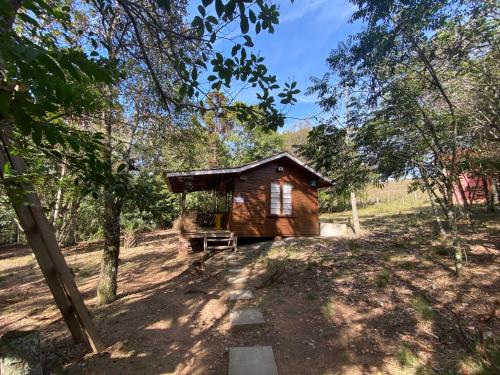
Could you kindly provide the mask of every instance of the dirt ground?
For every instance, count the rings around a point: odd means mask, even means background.
[[[29,250],[21,246],[0,248],[0,334],[24,326],[37,326],[41,332],[45,374],[226,374],[228,366],[228,347],[235,346],[272,345],[280,374],[465,374],[493,374],[496,370],[485,370],[488,363],[500,362],[497,343],[500,338],[500,223],[498,215],[481,215],[476,234],[464,229],[462,239],[468,254],[468,262],[463,277],[457,279],[452,272],[452,262],[441,242],[432,239],[428,216],[417,212],[408,214],[369,216],[363,218],[364,235],[358,239],[336,238],[293,239],[242,246],[248,267],[252,269],[250,286],[255,287],[256,300],[237,304],[259,306],[267,322],[265,327],[249,332],[229,332],[229,312],[236,304],[227,300],[226,274],[221,254],[211,259],[203,270],[188,268],[192,257],[178,257],[177,236],[173,231],[160,231],[142,235],[137,248],[122,250],[119,275],[119,295],[116,301],[106,307],[97,307],[95,295],[102,244],[98,242],[81,244],[64,250],[68,263],[75,273],[76,280],[109,349],[100,355],[87,354],[87,347],[74,345]],[[262,288],[257,288],[271,274],[281,275],[276,281]]]

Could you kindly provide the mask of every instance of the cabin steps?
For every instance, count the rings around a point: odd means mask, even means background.
[[[234,238],[226,237],[222,237],[224,238],[207,238],[207,242],[215,242],[230,241],[230,242],[234,241]]]
[[[204,251],[208,251],[210,252],[214,251],[227,250],[236,251],[237,247],[237,237],[232,233],[222,233],[215,236],[212,234],[209,238],[207,235],[204,239]]]

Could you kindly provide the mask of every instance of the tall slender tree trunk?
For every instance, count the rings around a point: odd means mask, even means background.
[[[450,230],[452,239],[452,243],[454,255],[454,259],[455,271],[456,277],[461,276],[463,267],[463,255],[461,247],[460,240],[458,235],[457,220],[457,208],[453,201],[453,181],[447,184],[447,192],[446,213],[447,220]]]
[[[117,290],[117,279],[119,258],[120,246],[120,220],[122,200],[117,197],[113,190],[113,186],[109,186],[103,189],[104,223],[104,245],[100,276],[97,292],[97,301],[99,305],[110,303],[116,298]],[[111,113],[105,113],[103,117],[106,134],[106,148],[105,155],[107,163],[108,173],[113,173],[113,122]]]
[[[492,189],[493,184],[489,184],[489,180],[487,176],[482,176],[482,185],[485,196],[488,211],[491,212],[495,212],[495,204],[494,199],[495,199],[494,195],[493,188]]]
[[[24,231],[18,219],[16,218],[14,218],[17,228],[17,243],[20,244],[24,244],[27,242],[25,241],[26,237]]]
[[[70,207],[68,215],[64,215],[64,219],[57,233],[57,239],[60,246],[65,246],[74,245],[76,242],[76,236],[77,216],[78,210],[81,204],[82,197],[80,196],[71,199]]]
[[[445,236],[446,232],[441,221],[441,217],[439,216],[439,212],[436,206],[436,205],[433,194],[430,190],[431,189],[430,187],[426,187],[427,192],[429,196],[430,201],[433,213],[437,227],[441,236]]]
[[[357,205],[356,196],[354,190],[352,190],[351,193],[351,203],[353,219],[353,225],[354,233],[357,235],[361,234],[360,233],[360,225],[358,212]]]
[[[493,198],[493,203],[496,200],[497,203],[500,203],[500,180],[498,175],[492,175],[491,178],[491,190]]]
[[[64,163],[61,168],[60,181],[59,180],[60,183],[57,191],[56,196],[55,204],[51,223],[56,233],[56,237],[58,236],[58,232],[61,226],[59,220],[60,213],[63,195],[63,190],[62,183],[61,183],[66,174],[66,166]]]
[[[470,197],[471,201],[469,201],[469,199],[466,194],[461,182],[459,178],[455,183],[457,186],[459,190],[460,194],[462,198],[464,211],[461,212],[464,213],[468,220],[470,224],[473,231],[475,232],[476,226],[475,227],[475,222],[472,213],[472,197]]]
[[[100,305],[110,303],[116,298],[117,290],[117,279],[119,258],[120,246],[120,219],[122,203],[121,200],[115,198],[113,193],[109,191],[104,191],[104,237],[104,246],[99,283],[97,291],[97,303]]]

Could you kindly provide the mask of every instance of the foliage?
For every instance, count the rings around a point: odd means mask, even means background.
[[[263,120],[271,127],[275,128],[283,124],[284,115],[277,110],[272,93],[280,89],[275,76],[269,73],[263,58],[250,51],[254,44],[250,35],[250,26],[257,35],[261,32],[273,33],[279,14],[277,6],[263,1],[249,3],[245,0],[207,0],[199,1],[196,14],[187,26],[179,15],[185,14],[186,2],[144,0],[133,4],[120,0],[119,7],[113,7],[112,3],[104,2],[97,8],[104,19],[111,20],[115,17],[130,25],[122,39],[129,40],[135,56],[150,75],[164,108],[169,108],[171,112],[184,107],[202,111],[217,111],[221,109],[229,109],[235,113],[239,120],[257,123]],[[229,88],[234,80],[247,83],[260,91],[257,95],[257,112],[242,103],[220,106],[205,95],[210,91],[220,91],[222,87]],[[226,38],[225,29],[234,25],[241,34],[233,39],[234,45],[229,54],[224,54],[216,49],[217,41]],[[277,92],[281,104],[286,105],[296,102],[294,96],[299,92],[296,88],[296,83],[286,83],[281,91]],[[177,83],[172,88],[172,81]],[[211,69],[210,75],[205,75]],[[165,81],[162,77],[170,78]]]
[[[0,202],[0,245],[8,243],[14,243],[18,241],[17,236],[17,225],[15,221],[15,213],[9,206],[10,203],[6,202]]]
[[[296,123],[292,128],[283,132],[283,149],[290,152],[295,153],[299,147],[307,142],[308,135],[312,128],[311,124],[306,121],[301,121]]]
[[[391,279],[391,275],[389,271],[390,270],[384,269],[376,275],[376,283],[379,288],[384,288],[390,283]]]
[[[421,296],[416,296],[412,301],[412,306],[414,310],[418,313],[421,318],[425,320],[434,320],[435,316],[435,313],[430,302],[427,297]]]
[[[348,192],[352,190],[359,190],[366,186],[370,181],[372,177],[371,171],[364,161],[364,156],[359,150],[354,140],[355,130],[351,125],[343,126],[336,125],[334,119],[326,124],[322,124],[312,129],[308,136],[308,143],[299,147],[300,153],[315,166],[316,169],[328,175],[335,183],[335,189],[337,193]]]
[[[83,52],[80,48],[64,45],[60,42],[74,38],[69,27],[71,19],[63,2],[49,5],[42,0],[16,3],[3,0],[0,3],[1,24],[0,41],[0,116],[2,124],[4,141],[10,137],[15,142],[11,144],[14,152],[19,152],[31,142],[48,157],[60,159],[63,155],[73,168],[86,178],[93,177],[94,181],[103,182],[105,177],[104,167],[99,156],[102,136],[98,133],[91,134],[67,125],[62,117],[69,114],[77,116],[89,111],[96,110],[102,106],[102,100],[96,95],[95,84],[110,84],[116,79],[117,75],[112,62],[105,58],[98,57],[95,48],[89,48],[88,53]],[[9,27],[13,21],[15,27]]]
[[[273,131],[261,126],[253,126],[246,124],[238,124],[228,140],[231,156],[232,154],[230,166],[235,166],[245,164],[271,155],[279,152],[283,150],[283,136],[274,131]]]
[[[150,178],[149,171],[156,172],[158,167],[157,152],[141,155],[135,149],[152,143],[150,137],[166,136],[165,123],[175,126],[187,117],[211,114],[217,120],[230,111],[238,120],[256,124],[263,123],[273,130],[284,124],[284,115],[277,109],[275,95],[284,107],[295,102],[294,96],[299,93],[295,82],[287,83],[280,89],[275,76],[269,73],[263,58],[252,53],[253,42],[249,34],[251,25],[257,34],[263,31],[273,33],[279,14],[277,6],[263,1],[230,0],[200,1],[196,14],[190,23],[186,23],[187,2],[162,0],[73,2],[36,0],[28,2],[0,0],[0,114],[2,153],[28,156],[32,149],[57,160],[61,167],[53,170],[60,176],[53,207],[49,207],[56,233],[63,233],[61,239],[75,234],[75,219],[85,195],[91,191],[95,198],[101,197],[105,243],[97,303],[109,303],[116,295],[121,213],[135,213],[143,220],[168,225],[175,215],[176,205],[175,199],[161,188],[159,178]],[[258,103],[254,106],[217,100],[223,95],[215,92],[206,97],[207,92],[228,88],[235,80],[256,88]],[[21,176],[7,164],[0,166],[2,181],[11,193],[34,176]],[[230,55],[217,50],[216,43],[227,36],[224,30],[236,23],[241,34],[230,40],[235,43]],[[220,129],[213,126],[207,140],[218,135]],[[68,201],[69,215],[61,215],[61,207]],[[136,162],[140,163],[142,175],[135,174]],[[67,179],[74,179],[76,188],[69,188]],[[13,204],[22,203],[10,193]],[[125,216],[126,225],[136,225]],[[213,143],[218,148],[218,138]]]
[[[420,186],[434,196],[448,222],[453,242],[456,271],[458,275],[462,267],[462,255],[456,223],[458,213],[454,200],[454,187],[461,173],[470,169],[475,147],[483,142],[473,124],[475,110],[459,105],[464,102],[459,87],[470,86],[470,74],[475,75],[475,81],[491,82],[484,87],[489,96],[496,91],[495,85],[486,72],[498,72],[498,62],[483,57],[496,54],[498,39],[492,33],[498,26],[492,2],[464,2],[452,0],[438,0],[381,2],[372,0],[352,0],[358,8],[351,20],[365,22],[367,27],[332,51],[328,59],[330,70],[322,79],[316,79],[310,91],[318,95],[320,105],[326,110],[338,110],[345,93],[349,93],[346,109],[351,130],[350,142],[351,152],[346,154],[343,132],[334,126],[323,126],[312,137],[311,155],[327,168],[336,167],[347,176],[346,180],[352,184],[363,183],[365,174],[356,174],[360,166],[378,173],[383,180],[411,175],[419,180]],[[333,160],[349,161],[351,163],[325,164],[327,150],[336,155]],[[474,173],[482,173],[479,163],[474,163]],[[485,61],[492,65],[486,69],[477,68]],[[490,125],[488,131],[496,131]],[[357,110],[348,110],[350,105]]]
[[[168,227],[172,225],[174,219],[178,216],[180,209],[178,199],[175,195],[167,190],[164,181],[161,180],[161,176],[150,173],[141,173],[133,178],[132,187],[126,203],[123,209],[125,218],[136,218],[142,220],[141,229],[153,226],[162,227]]]

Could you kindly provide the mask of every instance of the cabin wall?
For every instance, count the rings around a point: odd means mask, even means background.
[[[289,160],[277,160],[247,172],[234,179],[232,213],[230,225],[230,230],[241,237],[305,236],[312,236],[319,235],[318,196],[317,188],[310,186],[310,181],[315,177]],[[275,181],[292,184],[293,188],[292,199],[292,216],[270,216],[270,184]],[[284,167],[282,172],[277,171],[277,167]]]

